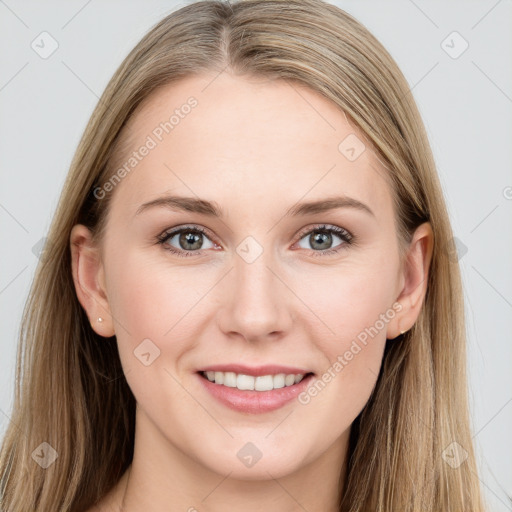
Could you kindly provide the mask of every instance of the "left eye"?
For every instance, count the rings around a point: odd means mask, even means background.
[[[351,244],[353,236],[347,231],[338,227],[319,226],[301,234],[302,238],[299,242],[299,247],[307,249],[311,249],[309,247],[305,247],[301,242],[310,243],[313,250],[320,253],[333,252],[339,250],[339,246],[346,244]],[[341,240],[341,243],[337,244],[334,249],[332,246],[333,240],[333,236]]]

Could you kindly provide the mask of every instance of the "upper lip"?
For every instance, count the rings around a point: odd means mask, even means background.
[[[311,371],[296,367],[277,365],[248,366],[239,364],[221,364],[217,365],[212,365],[199,369],[200,372],[214,371],[223,372],[233,372],[239,374],[254,376],[259,376],[281,374],[303,374],[312,373]]]

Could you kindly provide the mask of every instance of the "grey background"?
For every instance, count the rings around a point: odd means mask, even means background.
[[[512,1],[506,0],[451,2],[410,0],[381,2],[354,0],[330,2],[348,11],[369,28],[395,58],[409,82],[427,128],[455,232],[464,282],[467,318],[472,421],[481,479],[491,512],[512,511],[512,384],[512,321],[512,149]],[[0,0],[0,103],[1,107],[0,128],[1,181],[0,190],[1,261],[0,266],[0,435],[4,434],[12,404],[17,337],[21,315],[37,262],[33,249],[46,234],[75,148],[96,101],[122,59],[152,25],[183,3],[171,1],[87,1],[47,2]],[[38,43],[44,30],[59,44],[57,50],[45,60],[30,46]],[[460,56],[454,58],[464,47],[466,40],[469,46]],[[49,50],[51,41],[47,38],[45,48]]]

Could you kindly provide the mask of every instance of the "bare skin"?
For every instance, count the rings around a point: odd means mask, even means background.
[[[404,266],[400,263],[391,189],[384,169],[368,148],[352,161],[338,146],[348,135],[357,133],[337,106],[303,86],[224,74],[196,76],[162,88],[152,95],[128,124],[130,150],[120,158],[121,166],[171,113],[194,95],[198,103],[115,187],[105,238],[100,248],[93,245],[86,226],[76,225],[71,234],[73,274],[78,297],[98,335],[116,336],[124,372],[137,401],[134,463],[113,490],[89,511],[220,511],[241,509],[247,512],[336,511],[351,425],[368,401],[380,369],[385,342],[413,327],[424,299],[433,241],[431,226],[425,223],[415,231]],[[249,365],[278,364],[302,368],[320,378],[329,370],[335,376],[305,404],[295,400],[274,411],[256,414],[232,410],[207,393],[197,372],[206,365],[239,362]],[[223,217],[152,206],[137,214],[142,204],[170,194],[213,201],[225,212]],[[370,208],[347,206],[315,213],[287,217],[286,211],[296,204],[336,197],[351,197]],[[247,467],[236,454],[250,441],[263,455],[253,467]],[[158,244],[157,237],[172,228],[183,228],[182,235],[193,236],[195,226],[205,229],[192,246],[175,234]],[[161,352],[148,366],[133,353],[147,339]],[[249,236],[253,255],[259,246],[261,254],[250,263],[236,250]],[[369,326],[378,326],[378,332],[356,351],[353,342]],[[322,242],[319,226],[344,228],[353,236],[352,243],[332,230]],[[339,370],[332,366],[341,356],[345,362]],[[191,254],[183,258],[170,249]]]
[[[99,503],[87,510],[87,512],[122,512],[122,503],[129,477],[130,471],[129,467],[115,486],[101,499]]]

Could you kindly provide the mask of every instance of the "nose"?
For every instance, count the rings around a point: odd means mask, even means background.
[[[285,279],[279,275],[278,267],[270,257],[269,251],[264,251],[255,261],[249,262],[237,254],[234,258],[233,268],[226,277],[218,292],[221,296],[219,310],[216,316],[221,330],[227,336],[233,338],[239,337],[251,342],[266,340],[275,340],[281,337],[290,330],[293,320],[291,311],[293,294],[285,284]]]

